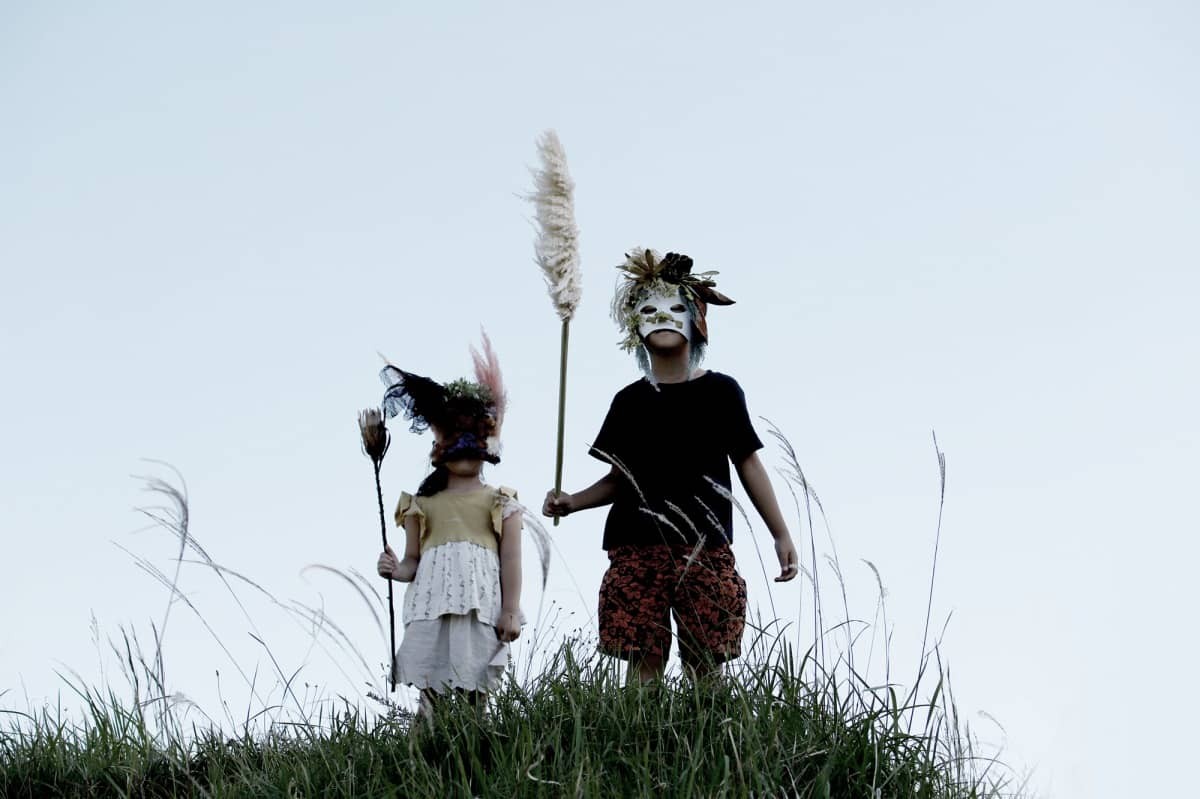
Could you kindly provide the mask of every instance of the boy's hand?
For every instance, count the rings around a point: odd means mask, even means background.
[[[515,641],[520,635],[519,612],[514,610],[502,610],[500,617],[495,627],[498,639],[503,642],[508,642]]]
[[[556,493],[553,489],[547,492],[542,511],[544,516],[551,517],[561,517],[567,515],[575,510],[572,495],[567,493],[560,492]]]
[[[775,582],[785,582],[794,579],[799,571],[797,553],[790,536],[786,535],[775,541],[776,554],[781,568],[781,575],[775,578]]]

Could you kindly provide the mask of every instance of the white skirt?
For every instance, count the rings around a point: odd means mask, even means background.
[[[477,612],[473,610],[467,615],[449,614],[430,620],[414,620],[405,625],[404,637],[394,659],[396,681],[421,689],[431,689],[443,693],[456,689],[471,691],[488,691],[498,685],[508,664],[510,645],[499,640],[492,624],[479,620]]]
[[[446,614],[465,615],[476,609],[479,619],[491,623],[498,621],[502,607],[499,555],[496,551],[469,541],[455,541],[441,544],[424,551],[421,555],[413,582],[409,583],[403,601],[402,620],[406,626],[418,620],[437,620]]]

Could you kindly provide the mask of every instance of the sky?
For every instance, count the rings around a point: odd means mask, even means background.
[[[0,709],[72,702],[68,682],[121,685],[106,639],[131,629],[149,643],[169,598],[134,558],[172,569],[173,540],[135,509],[156,503],[138,475],[185,478],[193,533],[212,557],[281,599],[323,608],[375,663],[387,656],[368,610],[340,578],[311,564],[373,573],[379,538],[371,465],[358,450],[355,412],[380,401],[379,356],[443,381],[465,374],[482,324],[496,346],[511,392],[503,462],[485,475],[536,506],[553,481],[559,326],[532,256],[531,189],[537,135],[553,127],[569,154],[582,244],[583,300],[571,327],[564,485],[578,491],[606,471],[585,453],[615,391],[639,375],[606,311],[623,253],[636,245],[688,253],[737,304],[710,310],[707,367],[735,376],[745,390],[772,468],[783,465],[766,420],[785,433],[828,514],[829,533],[788,515],[799,547],[839,555],[852,617],[873,620],[881,573],[897,680],[914,674],[927,607],[939,508],[938,444],[947,461],[946,492],[930,612],[963,719],[1043,796],[1169,795],[1194,736],[1196,511],[1200,256],[1200,12],[1191,2],[609,3],[588,10],[560,4],[208,4],[0,5],[0,536]],[[303,626],[240,581],[246,614],[206,568],[184,563],[179,586],[213,631],[176,603],[162,638],[171,688],[205,708],[249,703],[231,662],[269,674],[273,655],[315,692],[360,699],[366,670],[313,646]],[[593,629],[604,513],[592,510],[558,526],[546,590],[527,555],[524,607],[559,631]],[[757,558],[772,556],[764,525],[737,521],[734,546],[755,603],[794,623],[807,586],[764,582]],[[397,426],[382,477],[387,505],[422,479],[429,442]]]

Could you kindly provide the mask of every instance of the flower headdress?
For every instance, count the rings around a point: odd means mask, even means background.
[[[411,422],[410,431],[418,434],[432,427],[438,435],[431,458],[435,465],[455,460],[477,458],[495,464],[500,462],[500,433],[507,401],[498,361],[488,338],[483,334],[483,354],[471,348],[476,380],[458,379],[445,384],[400,369],[389,362],[380,372],[380,379],[387,386],[381,406],[388,418],[402,414]]]
[[[619,345],[627,351],[635,351],[642,343],[638,330],[639,320],[637,308],[643,298],[658,290],[677,290],[692,310],[697,342],[702,345],[708,342],[706,315],[708,305],[731,305],[735,301],[716,290],[713,278],[717,271],[692,273],[693,259],[686,255],[670,252],[663,258],[654,250],[639,247],[626,254],[626,261],[617,267],[623,274],[623,281],[615,293],[611,308],[612,317],[627,333]]]

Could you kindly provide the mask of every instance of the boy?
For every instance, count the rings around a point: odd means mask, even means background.
[[[542,510],[546,516],[564,516],[579,510],[611,504],[602,542],[611,562],[601,584],[599,603],[600,651],[630,661],[629,679],[652,680],[662,676],[671,646],[669,611],[674,614],[683,666],[693,678],[720,674],[721,664],[739,655],[746,610],[745,582],[738,573],[730,545],[732,534],[729,462],[773,537],[781,571],[776,581],[791,581],[798,572],[796,552],[765,469],[755,453],[763,446],[750,421],[743,392],[733,377],[699,367],[707,341],[706,307],[734,302],[715,290],[712,272],[691,274],[692,258],[672,253],[661,259],[655,251],[638,249],[628,256],[622,268],[625,279],[613,300],[612,315],[627,335],[621,347],[634,353],[646,377],[618,391],[589,454],[612,465],[608,474],[578,493],[548,493]]]

